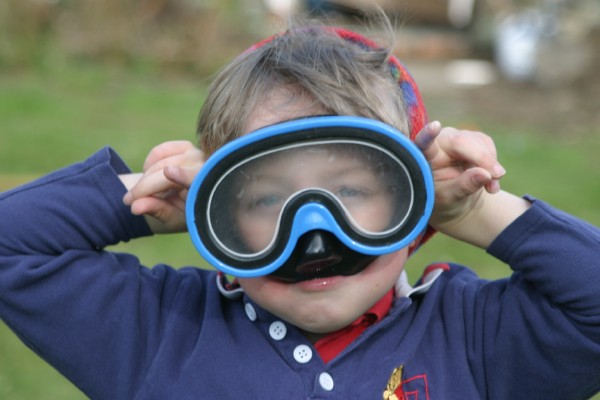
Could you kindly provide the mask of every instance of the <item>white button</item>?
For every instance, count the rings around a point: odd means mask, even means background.
[[[270,325],[269,329],[269,333],[272,339],[276,340],[280,340],[284,338],[287,332],[287,329],[284,323],[280,321],[275,321]]]
[[[319,375],[319,382],[321,386],[324,390],[329,391],[333,390],[334,386],[334,382],[332,377],[329,373],[325,372],[324,372]]]
[[[297,362],[302,364],[306,363],[310,361],[312,357],[312,350],[309,346],[305,345],[299,345],[294,349],[293,354],[294,358]]]
[[[254,321],[257,319],[257,314],[252,304],[248,303],[246,303],[245,306],[245,310],[246,314],[249,319],[249,320]]]

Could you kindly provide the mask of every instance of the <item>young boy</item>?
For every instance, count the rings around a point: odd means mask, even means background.
[[[482,133],[461,131],[427,122],[417,87],[399,62],[373,43],[352,32],[327,28],[295,29],[254,46],[227,66],[214,82],[201,113],[198,129],[201,151],[186,142],[167,142],[152,150],[141,174],[132,175],[113,150],[103,149],[85,161],[0,195],[0,317],[34,350],[93,399],[299,398],[470,399],[585,399],[600,389],[600,267],[597,255],[600,245],[600,230],[531,198],[521,198],[500,190],[498,181],[504,174],[491,139]],[[273,190],[244,204],[247,192],[224,192],[225,198],[242,201],[213,215],[210,230],[224,217],[244,243],[236,248],[214,228],[214,253],[233,248],[240,275],[231,283],[220,273],[193,268],[176,270],[164,265],[145,269],[133,255],[105,252],[105,246],[143,236],[186,229],[185,199],[208,192],[210,203],[196,202],[201,211],[218,204],[218,181],[196,189],[191,181],[206,170],[215,151],[238,137],[247,138],[317,120],[317,134],[323,131],[325,121],[344,122],[334,116],[355,116],[378,121],[408,134],[420,148],[433,173],[435,204],[425,237],[434,230],[482,248],[510,265],[514,272],[509,279],[485,282],[460,265],[438,264],[428,267],[416,287],[409,287],[402,269],[409,254],[419,245],[424,235],[411,236],[404,247],[375,255],[349,249],[336,235],[313,235],[307,249],[285,237],[292,224],[280,220],[278,227],[259,230],[266,223],[248,219],[279,202]],[[355,157],[335,141],[333,165],[367,175],[362,191],[345,183],[337,191],[316,178],[329,171],[320,152],[301,168],[287,168],[297,153],[289,153],[254,170],[251,184],[261,183],[275,175],[278,189],[298,180],[299,190],[327,203],[328,210],[351,210],[352,201],[376,194],[378,203],[365,218],[360,212],[339,214],[333,225],[349,220],[360,239],[387,237],[389,229],[375,222],[395,220],[388,208],[406,194],[375,189],[368,184],[387,182],[362,155]],[[244,271],[277,247],[313,257],[310,262],[285,260],[272,271],[252,277]],[[371,140],[355,135],[352,143]],[[261,156],[247,150],[248,159]],[[188,225],[192,235],[198,226]]]

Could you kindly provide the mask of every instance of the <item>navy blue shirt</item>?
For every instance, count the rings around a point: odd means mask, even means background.
[[[121,200],[126,191],[116,176],[129,170],[110,149],[103,149],[87,160],[0,195],[0,316],[20,338],[92,399],[144,399],[381,399],[394,371],[401,370],[398,388],[407,399],[585,399],[600,389],[600,230],[538,201],[495,240],[487,251],[512,267],[512,277],[496,281],[483,281],[468,269],[457,265],[443,265],[407,296],[397,296],[387,317],[367,330],[327,365],[296,328],[261,308],[240,291],[224,295],[215,272],[194,268],[175,269],[161,264],[147,269],[132,255],[104,251],[106,246],[151,234],[143,218],[133,216]]]

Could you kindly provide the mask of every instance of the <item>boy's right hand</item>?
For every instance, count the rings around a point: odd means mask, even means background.
[[[131,212],[136,215],[143,215],[154,233],[167,233],[182,232],[186,230],[185,209],[185,202],[190,185],[204,163],[206,158],[202,151],[188,141],[171,141],[160,144],[152,149],[144,162],[143,173],[120,176],[128,191],[122,201],[131,207]]]

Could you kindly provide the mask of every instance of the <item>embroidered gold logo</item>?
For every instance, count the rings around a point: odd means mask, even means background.
[[[383,394],[383,400],[398,400],[403,398],[401,386],[402,382],[403,365],[402,365],[394,369],[389,379],[385,390]],[[398,397],[398,393],[396,393],[400,387],[400,394],[401,398]]]

